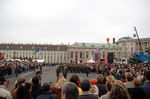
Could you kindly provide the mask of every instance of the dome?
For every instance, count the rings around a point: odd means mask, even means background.
[[[132,38],[128,36],[129,37],[123,37],[118,40],[119,41],[131,40],[132,40]]]

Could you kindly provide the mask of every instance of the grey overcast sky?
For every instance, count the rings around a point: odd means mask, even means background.
[[[65,44],[77,42],[106,43],[106,37],[110,37],[111,40],[114,36],[117,39],[124,36],[133,36],[134,31],[133,27],[136,26],[139,34],[140,38],[150,37],[150,0],[0,0],[0,42],[26,43],[45,43],[60,44],[61,42]]]

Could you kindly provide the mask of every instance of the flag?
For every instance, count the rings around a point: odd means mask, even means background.
[[[57,46],[57,50],[60,50],[59,46],[58,48]]]
[[[37,49],[32,53],[34,54],[40,52],[40,51],[39,47],[38,49]]]
[[[41,56],[45,54],[44,53],[43,51],[39,51],[41,52],[39,53]]]
[[[96,49],[95,53],[99,53],[100,51],[100,49]]]

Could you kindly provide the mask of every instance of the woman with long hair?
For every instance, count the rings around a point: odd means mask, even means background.
[[[16,82],[15,87],[11,92],[13,99],[16,99],[16,94],[21,85],[26,82],[26,79],[24,78],[19,78]]]
[[[58,97],[58,99],[61,99],[61,89],[64,84],[68,82],[67,81],[63,76],[59,76],[57,81],[55,85],[55,87],[53,91],[53,93],[57,95]]]
[[[70,82],[71,82],[75,83],[78,87],[79,94],[80,94],[82,93],[82,89],[80,87],[80,79],[78,75],[74,75],[70,78]]]
[[[33,99],[31,93],[31,84],[29,83],[22,83],[22,85],[18,87],[18,89],[16,93],[16,98],[14,99]]]
[[[112,88],[109,95],[109,99],[131,99],[126,88],[123,84],[119,83],[115,83],[112,87]]]

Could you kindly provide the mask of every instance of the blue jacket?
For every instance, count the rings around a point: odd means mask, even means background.
[[[150,99],[150,82],[146,82],[145,84],[141,86],[143,88],[145,95],[145,99]]]
[[[37,99],[57,99],[57,95],[49,92],[43,92],[42,94],[37,97]]]

